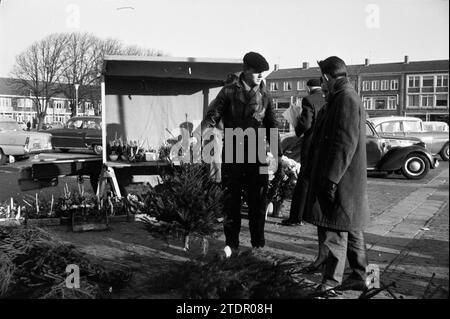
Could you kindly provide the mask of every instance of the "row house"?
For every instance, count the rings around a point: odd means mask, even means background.
[[[29,122],[33,123],[36,118],[37,114],[36,98],[32,96],[30,92],[20,88],[17,84],[16,79],[6,78],[0,78],[0,116],[13,118],[18,121],[26,123]],[[44,121],[46,123],[64,123],[73,116],[72,105],[76,103],[73,98],[69,98],[63,92],[55,94],[49,101],[46,114]],[[77,115],[95,115],[101,109],[100,98],[100,93],[95,93],[100,88],[90,88],[93,99],[79,99]],[[42,106],[45,102],[44,97],[39,97]]]
[[[375,64],[371,64],[369,59],[365,59],[365,64],[347,66],[350,80],[361,97],[365,108],[370,117],[397,115],[415,116],[427,120],[440,120],[449,122],[449,97],[448,84],[449,60],[417,61],[411,62],[406,55],[403,62]],[[266,77],[267,86],[280,115],[291,103],[300,104],[303,97],[307,94],[305,86],[307,81],[312,78],[317,78],[321,75],[318,67],[309,67],[308,63],[303,63],[302,68],[280,69],[276,64],[273,72]],[[286,123],[281,127],[286,129]]]

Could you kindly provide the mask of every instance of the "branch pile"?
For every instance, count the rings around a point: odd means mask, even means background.
[[[296,276],[303,265],[302,262],[292,257],[279,258],[262,252],[258,253],[246,252],[236,257],[225,259],[218,257],[205,264],[197,261],[189,261],[161,275],[150,283],[150,289],[159,293],[171,290],[180,290],[184,298],[197,299],[298,299],[311,298],[314,292],[314,283],[307,282],[303,279]]]
[[[60,243],[40,228],[28,228],[0,227],[0,298],[86,298],[90,299],[108,297],[111,290],[122,289],[130,279],[130,272],[119,270],[106,270],[104,266],[92,262],[82,253],[76,250],[74,246]],[[66,268],[70,263],[78,266],[80,270],[80,289],[70,289],[66,287],[65,281],[67,277]]]

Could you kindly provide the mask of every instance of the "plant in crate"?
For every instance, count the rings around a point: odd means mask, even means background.
[[[6,201],[2,203],[0,203],[0,220],[1,224],[9,225],[12,224],[20,224],[20,221],[24,220],[23,219],[23,207],[19,205],[19,203],[12,198],[8,201]]]
[[[184,238],[184,249],[188,251],[189,247],[190,236],[202,238],[203,254],[206,254],[208,244],[207,237],[215,237],[221,230],[223,215],[223,204],[224,190],[210,178],[210,169],[208,164],[193,164],[187,163],[178,167],[174,167],[172,172],[162,176],[162,183],[154,187],[150,187],[144,197],[146,212],[150,218],[145,218],[144,221],[148,230],[160,235],[166,239],[170,236],[177,236],[181,234]]]
[[[25,205],[23,207],[23,214],[27,223],[31,223],[31,221],[38,224],[41,223],[37,220],[41,220],[42,223],[47,222],[55,224],[59,224],[59,219],[56,213],[56,207],[53,195],[51,201],[45,199],[39,198],[37,192],[35,196],[29,195],[25,195],[22,200]]]

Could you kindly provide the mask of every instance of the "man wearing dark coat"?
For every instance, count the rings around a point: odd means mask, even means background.
[[[290,210],[289,219],[283,220],[281,224],[286,226],[301,225],[304,208],[306,200],[306,192],[307,188],[303,177],[306,164],[307,155],[309,151],[311,144],[313,130],[316,119],[319,112],[325,104],[325,100],[319,77],[307,81],[308,96],[304,97],[301,102],[302,108],[301,114],[298,118],[295,128],[295,133],[297,137],[303,136],[301,145],[300,164],[301,164],[300,173],[293,193]]]
[[[277,133],[278,123],[272,101],[266,90],[262,77],[262,73],[270,68],[264,57],[257,52],[248,52],[243,59],[243,71],[236,80],[224,86],[210,106],[201,127],[203,137],[206,129],[213,127],[222,119],[225,134],[221,168],[222,182],[226,191],[224,207],[225,218],[224,229],[226,241],[225,253],[227,257],[238,252],[241,223],[241,204],[243,189],[247,196],[249,224],[252,248],[262,248],[265,244],[264,232],[266,205],[266,196],[268,184],[268,172],[266,158],[262,159],[256,154],[258,147],[258,139],[262,138],[265,155],[265,146],[264,137],[268,142],[274,141],[277,147],[278,167],[280,167],[282,153],[279,134]],[[253,142],[248,135],[240,142],[234,137],[227,139],[227,130],[254,132],[256,138]],[[259,131],[264,132],[264,136],[260,136]],[[270,137],[275,133],[276,139]],[[231,142],[233,147],[227,149]]]
[[[304,220],[318,227],[320,245],[324,246],[327,250],[327,256],[321,285],[317,288],[320,292],[335,288],[363,290],[367,288],[366,283],[366,268],[368,264],[363,231],[369,218],[368,204],[366,190],[367,176],[365,118],[365,112],[360,98],[348,79],[346,65],[340,58],[332,56],[319,63],[324,89],[328,90],[327,104],[322,110],[314,130],[313,145],[309,155],[305,174],[309,182],[306,205],[304,215]],[[351,275],[342,283],[344,270],[347,257],[352,271]]]

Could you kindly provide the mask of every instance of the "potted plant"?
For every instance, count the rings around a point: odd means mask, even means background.
[[[114,140],[109,142],[109,150],[108,155],[110,160],[113,161],[117,161],[120,155],[119,156],[120,150],[120,144],[118,140]]]
[[[159,147],[158,152],[158,158],[163,161],[167,161],[170,162],[171,160],[170,155],[173,144],[168,143],[164,143]]]

